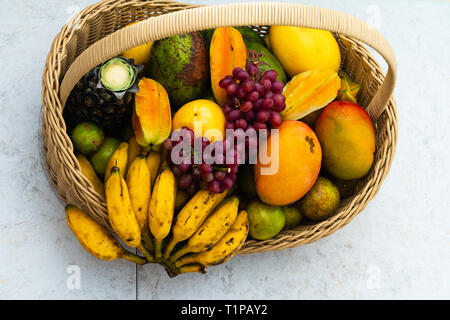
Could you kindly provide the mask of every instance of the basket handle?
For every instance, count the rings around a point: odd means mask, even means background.
[[[161,39],[174,35],[223,26],[256,25],[287,25],[323,29],[352,37],[365,43],[375,49],[387,62],[388,70],[384,81],[367,108],[368,112],[375,121],[384,110],[395,86],[397,65],[394,53],[388,41],[375,29],[368,26],[365,22],[350,15],[330,9],[306,5],[290,3],[237,3],[231,4],[198,7],[174,12],[150,18],[125,28],[119,30],[96,42],[79,55],[66,72],[60,87],[60,100],[64,106],[71,90],[81,77],[94,67],[110,58],[116,56],[129,49],[144,43]]]

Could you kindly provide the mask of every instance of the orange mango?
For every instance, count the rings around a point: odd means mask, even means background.
[[[139,91],[135,96],[135,101],[132,119],[133,127],[137,143],[143,147],[150,147],[157,150],[164,141],[171,134],[172,121],[170,104],[167,92],[161,84],[149,78],[142,78],[139,83]]]
[[[309,191],[314,184],[319,174],[321,166],[322,153],[321,146],[315,134],[311,128],[303,122],[290,120],[291,121],[284,121],[278,129],[269,136],[266,143],[260,145],[260,155],[267,155],[269,160],[258,157],[258,162],[254,166],[256,191],[261,200],[272,205],[286,205],[294,202],[298,200]],[[263,173],[270,167],[276,168],[278,162],[278,169],[271,174]],[[278,141],[278,153],[276,146],[277,139]]]
[[[228,75],[232,75],[232,70],[237,67],[245,68],[247,56],[247,52],[245,44],[241,34],[238,30],[232,27],[222,27],[215,29],[213,34],[210,46],[210,66],[212,90],[215,98],[219,105],[224,105],[227,101],[226,91],[219,87],[219,81]]]
[[[283,120],[295,120],[300,119],[313,112],[324,107],[336,98],[337,95],[341,86],[341,79],[335,71],[328,69],[316,69],[304,72],[297,75],[288,82],[284,88],[283,93],[286,98],[286,107],[281,113]]]
[[[354,103],[345,101],[337,101],[328,105],[321,113],[315,124],[315,131],[322,147],[323,153],[323,163],[326,170],[338,179],[349,180],[361,178],[367,174],[371,167],[374,159],[375,145],[375,132],[371,118],[365,110],[360,106]]]

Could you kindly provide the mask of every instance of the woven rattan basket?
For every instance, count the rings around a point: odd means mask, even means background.
[[[82,174],[71,143],[62,114],[65,102],[72,88],[83,75],[98,64],[128,49],[140,44],[174,35],[222,26],[249,25],[262,34],[267,33],[269,25],[289,25],[325,29],[334,32],[340,46],[342,58],[342,66],[362,87],[358,96],[359,103],[367,109],[374,122],[376,130],[376,151],[374,163],[370,172],[360,183],[356,193],[343,201],[337,213],[326,221],[300,226],[292,230],[283,231],[274,239],[263,241],[248,240],[239,253],[245,254],[290,248],[311,242],[329,235],[346,225],[361,211],[376,194],[388,172],[394,155],[397,136],[397,112],[392,94],[396,76],[396,61],[391,47],[379,32],[369,27],[363,22],[349,15],[327,9],[291,3],[245,3],[214,6],[196,6],[167,1],[145,0],[106,0],[86,8],[65,25],[55,39],[50,50],[43,75],[42,101],[43,105],[43,125],[42,130],[45,156],[52,182],[64,200],[86,210],[101,223],[108,227],[106,207],[103,199]],[[365,43],[375,49],[386,61],[389,67],[386,76],[367,49]],[[127,28],[122,28],[134,21],[142,21]]]

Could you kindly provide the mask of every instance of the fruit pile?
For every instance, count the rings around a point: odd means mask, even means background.
[[[114,235],[85,212],[71,205],[66,206],[67,222],[83,247],[99,259],[110,260],[122,258],[139,264],[158,263],[165,267],[170,276],[188,272],[205,272],[207,266],[223,263],[237,253],[249,235],[254,240],[270,240],[284,230],[327,219],[337,212],[341,199],[355,194],[359,182],[371,169],[375,150],[375,131],[369,115],[357,102],[360,86],[344,70],[340,70],[341,58],[337,41],[330,32],[299,27],[273,26],[264,38],[249,27],[226,27],[174,36],[139,46],[105,62],[87,73],[72,90],[64,111],[64,115],[81,171],[91,184],[92,192],[105,199],[109,222]],[[138,249],[143,255],[133,254],[121,244]]]

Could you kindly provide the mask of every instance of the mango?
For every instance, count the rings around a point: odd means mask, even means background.
[[[323,177],[319,177],[311,189],[298,203],[298,207],[302,213],[309,219],[315,221],[324,220],[332,216],[338,208],[340,203],[340,195],[337,187],[328,179]]]
[[[256,191],[261,200],[268,204],[275,205],[286,205],[294,202],[298,200],[308,192],[315,182],[320,172],[322,156],[322,152],[320,143],[312,129],[303,122],[290,120],[282,123],[280,127],[269,136],[266,143],[260,144],[258,160],[254,167]],[[267,160],[263,155],[267,155]],[[278,140],[278,149],[276,142]]]
[[[324,108],[315,124],[315,131],[322,147],[323,153],[323,164],[326,170],[332,175],[340,179],[347,180],[357,179],[366,175],[369,171],[372,165],[374,159],[375,145],[375,130],[371,119],[367,112],[360,106],[354,103],[345,101],[336,101]]]
[[[154,43],[152,50],[151,58],[149,63],[150,77],[163,85],[167,91],[171,104],[175,110],[190,101],[201,97],[207,88],[209,77],[209,72],[208,53],[204,38],[199,32],[194,32],[186,34],[177,35],[160,40]]]
[[[172,126],[171,109],[168,94],[162,85],[153,79],[143,78],[139,82],[139,91],[135,96],[134,111],[133,109],[132,123],[137,143],[143,147],[157,150],[160,146],[170,135]]]
[[[335,71],[328,69],[316,69],[304,72],[297,75],[287,83],[283,90],[283,94],[286,99],[286,107],[281,113],[283,120],[295,120],[300,119],[315,111],[324,107],[336,98],[337,95],[341,86],[341,79]]]
[[[227,95],[225,90],[219,87],[219,81],[223,79],[226,75],[231,75],[234,68],[239,67],[244,69],[246,65],[247,53],[245,44],[241,34],[238,30],[232,27],[222,27],[215,29],[213,34],[210,46],[210,61],[211,83],[213,93],[215,98],[219,105],[224,105],[227,101]]]
[[[336,72],[340,69],[341,57],[339,46],[336,40],[331,32],[324,30],[300,27],[284,26],[271,26],[269,36],[270,47],[275,56],[277,57],[290,77],[293,77],[302,72],[315,69],[330,69]]]

